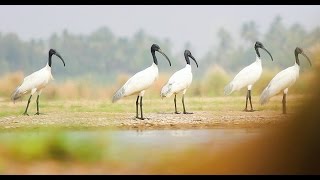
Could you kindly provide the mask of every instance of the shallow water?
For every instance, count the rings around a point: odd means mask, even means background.
[[[253,130],[239,129],[196,129],[192,130],[155,130],[137,131],[133,130],[113,131],[108,131],[100,134],[109,138],[113,141],[131,145],[131,144],[150,147],[156,146],[173,145],[187,146],[192,145],[192,146],[204,144],[212,142],[223,145],[224,144],[231,144],[242,141],[260,134],[260,130],[258,129]],[[77,136],[84,136],[83,132],[71,132],[72,135]],[[92,133],[93,134],[97,132],[87,132],[88,134]]]
[[[90,151],[85,151],[89,154],[84,154],[84,156],[91,156],[93,153],[102,152],[103,156],[110,160],[112,159],[118,161],[135,161],[146,160],[151,157],[154,157],[163,153],[183,153],[187,150],[206,147],[210,148],[210,152],[214,152],[218,150],[224,149],[248,140],[262,134],[262,129],[193,129],[191,130],[147,130],[143,131],[129,130],[99,130],[95,131],[81,130],[77,131],[73,130],[67,131],[48,132],[41,130],[42,131],[12,132],[0,132],[0,138],[1,142],[14,140],[14,142],[19,144],[28,139],[32,139],[32,144],[26,143],[19,148],[26,148],[26,146],[33,146],[41,142],[50,140],[50,136],[54,135],[55,136],[63,132],[63,144],[68,143],[67,147],[76,146],[80,143],[82,144],[81,149],[73,148],[73,151],[79,151],[90,148]],[[96,143],[98,142],[104,144],[103,149],[96,149],[103,151],[98,151],[87,146],[91,141]],[[93,148],[99,148],[96,144]],[[43,139],[41,140],[44,136],[48,137]]]
[[[114,146],[112,149],[115,154],[119,153],[128,148],[135,148],[151,150],[181,151],[189,147],[195,148],[210,144],[216,150],[234,145],[251,139],[261,134],[263,130],[259,129],[194,129],[190,130],[150,130],[142,131],[128,130],[108,131],[100,132],[90,131],[84,132],[80,131],[74,132],[70,132],[69,135],[80,138],[86,136],[96,136],[99,132],[99,136],[103,138],[104,137],[109,139],[109,140]]]

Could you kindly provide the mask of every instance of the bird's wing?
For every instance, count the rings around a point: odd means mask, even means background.
[[[169,97],[174,93],[180,92],[177,90],[180,89],[184,86],[185,83],[184,83],[180,81],[175,81],[173,80],[169,82],[164,86],[163,87],[161,91],[161,95],[159,95],[163,98],[164,97]]]
[[[234,78],[230,83],[225,86],[224,90],[224,94],[227,95],[231,94],[234,90],[236,90],[240,89],[245,86],[249,84],[250,81],[254,78],[255,72],[254,73],[256,64],[252,64],[242,69]]]
[[[24,79],[21,85],[17,87],[14,91],[11,96],[11,100],[15,102],[15,101],[19,99],[30,90],[36,86],[34,86],[36,79],[38,73],[37,72],[39,71],[35,72],[24,78]]]
[[[292,67],[290,67],[280,72],[271,80],[267,86],[263,91],[261,94],[260,99],[260,103],[263,104],[267,103],[271,97],[275,96],[276,95],[286,88],[290,87],[296,80],[297,76],[293,75],[294,72]]]
[[[164,85],[161,90],[160,95],[161,98],[167,97],[169,93],[170,93],[172,88],[172,84],[168,83]]]
[[[243,69],[237,74],[233,80],[233,81],[242,82],[246,82],[251,79],[255,72],[255,64],[252,64],[248,66]]]
[[[185,69],[181,69],[173,74],[168,81],[168,83],[162,88],[161,93],[161,97],[170,97],[173,93],[177,93],[186,88],[188,88],[187,87],[191,80],[192,82],[192,76],[191,78],[187,75],[191,75],[185,72],[184,73]]]
[[[146,89],[154,82],[155,78],[152,74],[152,73],[149,68],[139,72],[134,75],[129,79],[127,81],[114,95],[112,101],[113,102],[115,102],[122,98],[122,97],[127,96],[138,93],[145,89]]]

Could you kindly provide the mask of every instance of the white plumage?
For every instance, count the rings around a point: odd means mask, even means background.
[[[301,48],[297,47],[294,52],[295,54],[296,60],[294,65],[285,69],[280,72],[271,80],[267,86],[263,91],[260,96],[260,103],[263,105],[267,103],[270,99],[272,97],[282,92],[283,92],[283,101],[282,99],[283,107],[283,112],[285,115],[286,111],[286,96],[288,92],[288,89],[295,83],[299,76],[300,66],[298,55],[301,54],[305,56],[309,62],[311,67],[311,62],[307,56],[306,56]]]
[[[154,44],[151,47],[151,53],[153,57],[153,62],[151,66],[137,73],[133,76],[118,90],[117,90],[112,99],[113,103],[118,101],[119,100],[123,97],[129,96],[132,95],[139,95],[137,96],[136,105],[136,118],[145,119],[143,118],[142,105],[142,99],[144,95],[146,89],[148,89],[155,81],[158,77],[158,64],[157,59],[155,55],[155,51],[157,51],[163,55],[168,61],[171,67],[171,63],[168,57],[162,51],[158,45]],[[140,96],[140,105],[141,117],[139,118],[138,115],[138,102]]]
[[[36,92],[40,95],[43,88],[45,88],[48,83],[53,79],[51,72],[51,67],[47,64],[45,67],[39,70],[24,78],[24,79],[21,85],[17,87],[13,94],[12,95],[12,99],[14,102],[20,98],[29,91],[31,90],[31,95],[32,95]]]
[[[182,92],[184,95],[187,89],[190,85],[192,81],[192,78],[191,65],[187,64],[184,68],[174,73],[170,78],[167,83],[163,87],[161,91],[161,97],[169,97],[173,94],[177,94],[181,92]]]
[[[30,91],[31,91],[31,94],[29,98],[27,106],[25,110],[24,115],[28,115],[27,112],[32,95],[36,92],[38,93],[37,102],[37,111],[36,115],[39,115],[39,97],[42,91],[53,78],[52,74],[51,73],[51,67],[52,61],[51,59],[53,54],[57,55],[62,61],[65,67],[65,63],[63,59],[59,53],[55,50],[50,48],[49,53],[49,58],[48,62],[45,67],[35,72],[24,78],[24,79],[21,85],[17,87],[13,93],[12,92],[11,98],[13,102],[23,97],[23,95],[24,95]]]
[[[261,60],[257,55],[256,57],[256,61],[251,64],[240,71],[234,78],[224,89],[224,94],[226,95],[230,95],[232,92],[237,91],[243,88],[243,87],[247,87],[249,91],[250,89],[251,91],[251,86],[261,77],[262,71],[262,67]]]
[[[264,49],[270,56],[272,61],[273,59],[271,55],[268,50],[264,47],[262,43],[257,41],[254,46],[256,53],[256,58],[255,62],[254,62],[240,71],[234,78],[231,82],[226,85],[224,89],[224,94],[229,96],[232,92],[237,91],[243,88],[243,87],[247,87],[246,105],[244,110],[247,111],[249,110],[247,108],[248,98],[250,103],[251,109],[250,111],[254,111],[253,110],[251,99],[251,91],[252,87],[255,83],[261,77],[262,71],[262,67],[260,55],[258,48]]]
[[[141,97],[143,97],[145,90],[149,88],[156,81],[158,77],[158,67],[155,63],[151,63],[153,64],[149,67],[139,72],[134,75],[117,91],[113,97],[112,102],[115,102],[119,100],[123,97],[126,97],[132,95],[138,95]]]
[[[260,101],[261,105],[263,105],[267,103],[271,97],[272,97],[280,93],[285,90],[288,91],[288,87],[289,88],[295,83],[299,76],[299,65],[296,64],[291,67],[289,67],[280,72],[269,82],[268,86],[264,89],[262,93],[261,92]]]
[[[182,92],[183,96],[182,102],[185,115],[186,114],[188,113],[185,110],[184,99],[184,95],[186,92],[192,81],[192,74],[190,62],[189,57],[190,57],[194,60],[198,68],[198,65],[196,61],[189,50],[185,50],[184,54],[186,62],[187,62],[186,67],[176,72],[172,75],[168,81],[163,87],[160,94],[161,97],[169,97],[173,94],[175,94],[174,102],[175,104],[175,113],[179,113],[177,112],[176,103],[176,95]]]

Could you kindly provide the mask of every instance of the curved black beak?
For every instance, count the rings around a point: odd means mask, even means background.
[[[270,56],[273,62],[273,58],[269,51],[267,49],[263,47],[260,48],[263,49],[270,55]]]
[[[163,55],[168,61],[170,66],[171,66],[171,63],[169,59],[164,52],[163,53],[161,49],[156,50]]]
[[[63,59],[59,53],[57,52],[55,52],[55,55],[61,59],[65,67],[65,63]]]
[[[310,66],[312,66],[312,64],[310,60],[304,52],[300,53],[309,61]]]
[[[189,57],[191,57],[194,61],[196,64],[198,69],[198,64],[194,57],[190,54]]]

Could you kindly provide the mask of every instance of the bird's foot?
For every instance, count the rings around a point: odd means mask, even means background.
[[[138,119],[143,120],[147,120],[145,119],[149,120],[151,118],[147,118],[143,117],[145,118],[135,117]]]
[[[193,112],[185,112],[182,114],[193,114]]]
[[[29,116],[30,115],[26,112],[24,112],[23,115],[25,115]]]
[[[33,115],[44,115],[44,113],[40,113],[38,112]]]
[[[254,112],[254,110],[253,109],[249,110],[248,109],[244,109],[243,111],[248,112]]]
[[[180,114],[180,112],[175,112],[175,114]]]

